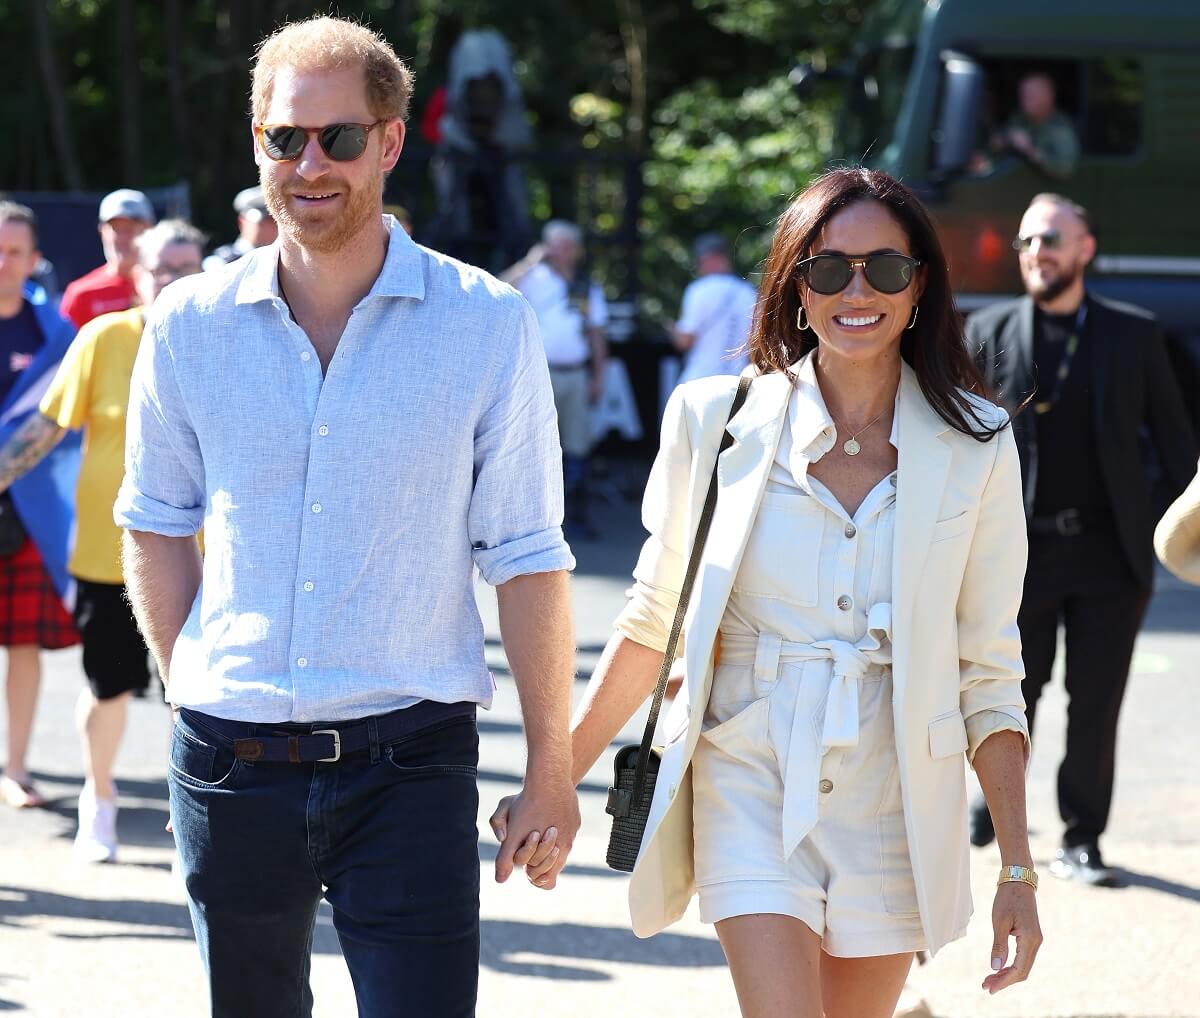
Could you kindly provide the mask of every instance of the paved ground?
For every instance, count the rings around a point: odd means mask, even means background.
[[[950,946],[911,980],[941,1018],[1068,1018],[1200,1016],[1200,785],[1194,761],[1200,714],[1200,593],[1163,577],[1142,638],[1122,722],[1119,782],[1106,855],[1127,872],[1128,888],[1091,891],[1046,878],[1039,896],[1047,941],[1032,982],[989,999],[977,986],[988,969],[990,889],[1000,860],[994,849],[976,852],[975,896],[980,910],[966,939]],[[0,813],[0,1010],[44,1018],[168,1014],[182,1018],[204,1014],[204,991],[185,904],[169,870],[173,847],[163,828],[167,813],[163,760],[167,743],[166,710],[148,701],[136,701],[120,765],[122,858],[119,865],[89,869],[70,856],[74,799],[81,782],[78,752],[71,730],[71,703],[81,680],[77,651],[50,653],[31,766],[54,801],[50,810]],[[625,1013],[712,1018],[737,1015],[717,941],[693,914],[659,937],[640,942],[627,930],[626,879],[602,865],[607,826],[602,804],[611,758],[602,759],[581,792],[585,824],[565,880],[549,895],[516,880],[501,888],[489,880],[494,848],[485,820],[497,798],[516,787],[524,765],[515,689],[504,668],[490,592],[480,596],[500,686],[494,709],[482,718],[480,853],[484,870],[481,1016],[549,1013],[582,1018]],[[581,550],[575,588],[582,677],[590,673],[620,603],[640,535],[632,508],[618,503],[602,513],[610,538]],[[1031,778],[1031,812],[1035,856],[1042,867],[1053,854],[1058,831],[1052,780],[1062,744],[1065,700],[1058,686],[1045,696]],[[329,916],[321,914],[312,976],[319,1017],[354,1015],[352,995]]]

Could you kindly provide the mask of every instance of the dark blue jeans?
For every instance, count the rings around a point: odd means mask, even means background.
[[[196,936],[209,978],[212,1015],[221,1018],[293,1018],[311,1015],[310,960],[317,909],[322,893],[328,899],[362,1018],[468,1018],[475,1013],[479,957],[479,872],[477,818],[478,733],[472,717],[440,721],[400,740],[327,764],[253,763],[233,757],[231,740],[270,730],[250,724],[231,735],[224,721],[220,734],[205,725],[205,714],[182,710],[173,732],[168,782],[172,818]]]

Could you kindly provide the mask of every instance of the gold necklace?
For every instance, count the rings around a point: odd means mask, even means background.
[[[843,449],[846,455],[853,457],[858,455],[861,451],[861,444],[857,441],[857,437],[863,434],[873,426],[887,411],[887,407],[867,424],[851,435],[843,444]]]

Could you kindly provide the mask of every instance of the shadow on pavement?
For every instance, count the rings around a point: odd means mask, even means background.
[[[718,967],[726,965],[723,953],[715,940],[685,934],[662,933],[649,940],[639,940],[629,929],[566,923],[540,925],[519,921],[484,920],[482,924],[481,966],[497,971],[518,975],[555,979],[590,981],[608,981],[613,977],[604,971],[558,962],[601,962],[685,968]],[[537,960],[527,960],[518,956],[527,954],[543,956]]]
[[[1192,901],[1200,902],[1200,888],[1162,878],[1148,874],[1139,873],[1114,866],[1114,872],[1124,886],[1136,886],[1158,891]]]

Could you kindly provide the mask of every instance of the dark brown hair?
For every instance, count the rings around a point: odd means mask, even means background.
[[[961,318],[953,304],[947,263],[938,236],[923,206],[909,189],[885,173],[861,168],[832,169],[815,180],[796,197],[780,217],[763,270],[748,348],[752,363],[763,373],[779,371],[790,375],[789,366],[818,344],[812,329],[796,329],[800,300],[795,283],[797,262],[808,255],[822,228],[835,213],[860,201],[870,200],[882,203],[905,231],[913,256],[922,262],[926,279],[915,326],[901,335],[901,355],[914,371],[927,402],[950,427],[985,443],[1002,429],[982,420],[980,408],[966,393],[989,398],[986,385],[966,346]]]

